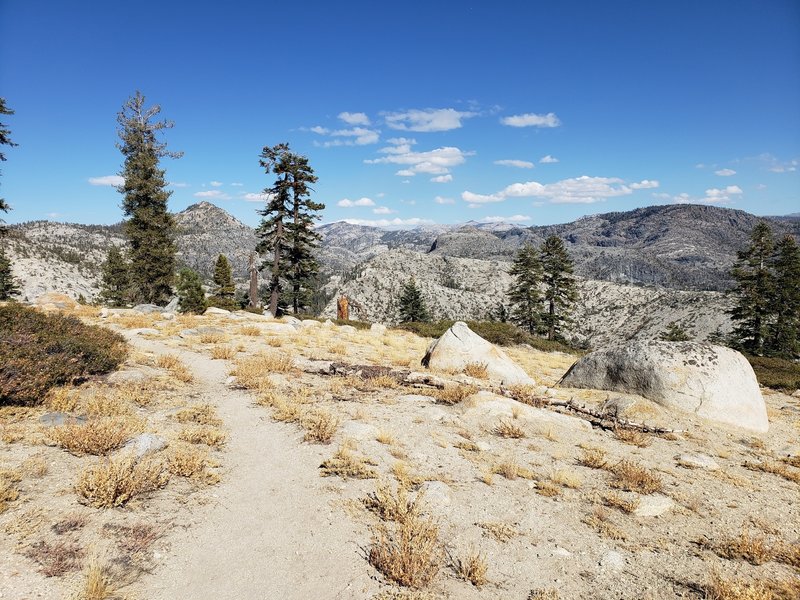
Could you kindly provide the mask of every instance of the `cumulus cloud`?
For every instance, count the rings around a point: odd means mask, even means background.
[[[435,109],[413,110],[402,112],[385,114],[384,118],[387,126],[393,129],[406,131],[427,132],[445,131],[462,128],[462,120],[476,116],[476,112],[460,111],[450,108],[445,109]]]
[[[501,223],[505,222],[510,223],[514,223],[531,221],[533,219],[529,216],[525,215],[514,215],[509,217],[499,216],[489,216],[479,219],[480,222],[491,223]]]
[[[704,201],[712,203],[717,203],[728,202],[731,200],[731,196],[743,194],[743,190],[737,185],[732,185],[721,189],[719,188],[712,188],[705,190],[705,196]]]
[[[455,200],[451,198],[439,196],[436,196],[434,200],[436,204],[444,205],[448,205],[455,204]]]
[[[374,214],[381,215],[386,215],[396,213],[397,211],[384,206],[379,206],[381,207],[374,208],[372,211]]]
[[[363,197],[359,199],[354,201],[346,198],[341,200],[337,202],[337,206],[346,208],[359,207],[363,207],[376,206],[373,200],[367,197]]]
[[[715,172],[716,175],[725,177],[732,176],[736,174],[736,171],[728,168],[724,168],[716,171]]]
[[[170,182],[169,181],[168,186],[176,188],[185,188],[189,186],[189,184],[184,182]]]
[[[513,159],[494,160],[494,165],[507,166],[527,169],[534,168],[534,164],[528,161]]]
[[[219,190],[207,190],[194,193],[193,196],[199,198],[208,199],[227,200],[231,199],[231,196]]]
[[[471,155],[471,152],[465,152],[456,147],[442,147],[424,152],[415,152],[410,149],[410,145],[401,144],[385,148],[380,151],[388,155],[378,158],[365,160],[365,164],[397,164],[406,167],[395,173],[399,176],[408,177],[421,173],[433,175],[445,175],[449,173],[449,168],[465,163],[465,157]]]
[[[314,126],[309,129],[312,133],[316,133],[320,135],[326,135],[331,131],[327,128],[320,126]]]
[[[430,182],[439,183],[445,183],[452,182],[453,178],[451,174],[445,174],[447,175],[442,175],[431,178]]]
[[[240,182],[234,182],[229,185],[236,187],[243,187],[244,184]]]
[[[350,224],[371,226],[378,227],[404,227],[434,224],[434,221],[426,219],[414,217],[414,218],[403,219],[399,218],[389,219],[370,220],[366,219],[345,219],[344,221]]]
[[[269,200],[271,198],[271,194],[263,193],[247,193],[242,195],[241,198],[242,199],[249,202],[261,202]]]
[[[603,201],[608,198],[632,194],[634,189],[641,189],[657,187],[659,182],[647,180],[627,185],[622,179],[615,178],[582,176],[545,184],[534,181],[512,184],[500,191],[493,194],[486,195],[478,194],[468,191],[462,192],[462,199],[473,205],[501,202],[508,198],[521,197],[528,197],[544,199],[551,203],[581,203],[585,204]]]
[[[210,185],[214,187],[219,187],[223,185],[223,183],[218,181],[212,181],[211,180]]]
[[[339,119],[350,125],[361,125],[366,126],[370,125],[370,120],[365,113],[361,112],[355,113],[345,112],[341,112],[338,116]]]
[[[643,189],[651,189],[659,187],[659,182],[656,180],[643,180],[640,182],[635,182],[630,184],[630,188],[634,190]]]
[[[539,163],[544,164],[558,163],[559,159],[552,156],[548,154],[543,157],[539,160]]]
[[[88,180],[89,183],[94,186],[123,186],[125,181],[124,178],[118,175],[106,175],[108,176],[94,177],[90,177]]]
[[[501,123],[508,126],[517,127],[530,127],[551,128],[558,127],[561,123],[556,114],[551,112],[546,114],[527,113],[523,114],[510,116],[501,118]]]

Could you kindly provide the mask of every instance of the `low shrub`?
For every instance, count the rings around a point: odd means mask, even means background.
[[[62,315],[42,313],[14,303],[0,307],[0,404],[14,404],[35,405],[42,402],[48,390],[55,386],[78,381],[88,376],[114,371],[127,358],[127,346],[122,336],[100,327],[85,325],[76,318]]]
[[[759,383],[763,386],[789,392],[800,389],[800,362],[793,361],[788,359],[765,357],[747,356],[747,358],[753,368]]]

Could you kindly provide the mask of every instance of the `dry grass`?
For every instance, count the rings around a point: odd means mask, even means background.
[[[174,416],[175,420],[181,423],[194,423],[202,425],[215,426],[220,426],[222,422],[217,415],[216,410],[211,404],[198,404],[178,411]]]
[[[81,391],[77,388],[67,386],[62,387],[51,388],[47,393],[44,400],[44,404],[50,411],[70,413],[76,411],[80,402]]]
[[[292,357],[286,354],[270,353],[264,353],[241,359],[236,361],[230,374],[236,377],[238,385],[247,389],[263,390],[273,386],[266,377],[271,373],[287,373],[294,370]]]
[[[255,326],[251,325],[249,326],[244,326],[238,329],[237,333],[241,335],[255,337],[261,335],[261,329]]]
[[[606,451],[600,448],[584,448],[582,454],[578,459],[579,464],[590,468],[599,469],[605,469],[608,465]]]
[[[354,453],[349,443],[343,443],[332,457],[323,462],[320,466],[322,476],[338,476],[343,478],[368,479],[377,477],[377,473],[372,469],[368,465],[364,458]]]
[[[527,595],[527,600],[560,600],[559,592],[555,589],[551,588],[538,588],[540,589],[531,590],[528,596]]]
[[[107,568],[96,558],[92,558],[86,566],[84,570],[84,579],[83,583],[72,600],[110,600],[116,597],[116,587],[113,583]]]
[[[220,448],[226,441],[226,434],[220,429],[216,427],[200,425],[201,426],[188,427],[184,429],[179,433],[178,438],[183,441],[193,444],[203,444],[215,448]]]
[[[199,335],[199,342],[203,344],[215,344],[224,342],[228,341],[228,337],[225,334],[217,332],[204,332]]]
[[[774,474],[794,483],[800,484],[800,470],[794,469],[790,467],[785,463],[781,462],[764,461],[759,463],[749,462],[745,462],[743,466],[748,469],[754,471],[759,471]]]
[[[606,493],[602,498],[603,502],[609,507],[616,508],[626,513],[632,513],[640,506],[640,501],[638,497],[629,499],[627,499],[616,492]]]
[[[537,394],[536,387],[531,385],[519,384],[508,386],[507,390],[513,399],[524,404],[536,407],[541,407],[549,403],[548,399]]]
[[[512,480],[519,478],[530,479],[535,479],[535,474],[528,469],[518,464],[515,459],[510,458],[503,459],[492,467],[492,473],[501,475],[507,479]]]
[[[614,540],[626,540],[628,536],[611,521],[609,512],[602,506],[594,506],[591,513],[582,519],[583,523],[593,528],[602,536]]]
[[[162,464],[154,460],[137,461],[133,456],[127,455],[116,458],[107,459],[86,468],[80,473],[75,488],[76,493],[89,504],[97,508],[109,508],[123,505],[135,497],[163,487],[168,482],[168,476]]]
[[[456,385],[448,385],[441,389],[435,391],[434,396],[438,403],[449,405],[454,405],[459,403],[468,397],[474,394],[478,391],[478,387],[471,385],[460,384]]]
[[[17,484],[22,480],[22,474],[17,470],[0,468],[0,515],[9,507],[10,503],[16,501],[19,497],[19,490]]]
[[[142,432],[144,427],[143,420],[132,417],[116,416],[118,417],[100,417],[91,419],[85,422],[69,422],[49,430],[48,435],[53,442],[72,454],[79,455],[106,455],[110,452],[119,448],[134,435]]]
[[[553,483],[572,489],[577,489],[582,486],[583,482],[580,474],[574,471],[566,469],[559,469],[550,474],[550,479]]]
[[[453,447],[469,452],[479,452],[480,448],[477,443],[467,440],[463,440],[455,443]]]
[[[506,420],[501,420],[499,424],[495,426],[491,433],[504,438],[519,439],[526,437],[525,431],[518,425],[512,421]]]
[[[389,375],[379,375],[381,376],[371,377],[366,379],[365,382],[370,389],[396,389],[401,385],[396,378]]]
[[[617,439],[625,443],[642,448],[647,447],[652,443],[652,437],[646,434],[636,430],[619,427],[614,427],[614,434]]]
[[[611,482],[612,487],[642,494],[649,494],[662,491],[663,487],[663,483],[660,477],[643,467],[631,461],[623,460],[609,469],[614,476]]]
[[[71,514],[51,526],[52,531],[59,535],[82,529],[89,521],[87,515],[77,514]]]
[[[126,553],[130,555],[137,555],[146,552],[152,545],[157,540],[163,535],[163,529],[146,522],[140,522],[132,525],[120,525],[106,524],[103,528],[111,531],[116,534],[117,540],[117,546]]]
[[[515,527],[503,522],[486,522],[477,524],[485,533],[501,543],[506,543],[518,536],[520,534]]]
[[[401,460],[399,460],[393,464],[391,470],[393,475],[400,485],[409,489],[414,488],[424,483],[425,478],[418,473],[412,471],[408,463]]]
[[[484,556],[474,549],[472,549],[463,557],[457,557],[452,560],[452,567],[457,576],[466,581],[479,588],[488,582],[487,574],[488,570],[488,565]]]
[[[726,579],[718,571],[712,571],[710,578],[710,582],[704,587],[704,597],[708,600],[776,600],[777,598],[766,583],[760,581],[752,582],[741,579]]]
[[[39,571],[47,577],[60,577],[70,572],[80,570],[85,551],[73,541],[63,540],[58,540],[52,543],[41,540],[28,548],[25,555],[39,565]]]
[[[488,363],[483,363],[473,362],[469,363],[464,367],[463,372],[467,376],[483,380],[488,379]]]
[[[218,474],[209,470],[209,467],[216,465],[210,459],[207,451],[195,445],[181,444],[177,444],[170,447],[170,451],[167,461],[167,468],[170,473],[179,476],[184,477],[210,485],[218,483],[220,479]]]
[[[546,481],[539,481],[536,486],[536,490],[537,494],[547,497],[553,497],[561,495],[561,488],[554,484],[550,482]]]
[[[159,355],[156,361],[157,366],[168,371],[172,377],[184,383],[190,383],[193,379],[192,373],[181,360],[178,356],[170,354]]]
[[[20,468],[20,470],[25,477],[41,478],[48,473],[49,466],[43,455],[35,455],[24,460]]]
[[[407,488],[400,484],[394,490],[389,483],[378,484],[376,491],[362,500],[365,507],[385,521],[392,521],[401,522],[411,518],[417,518],[420,513],[420,509],[423,494],[418,494],[413,500],[409,499]]]
[[[438,526],[433,520],[415,515],[400,522],[390,529],[386,524],[381,524],[368,551],[368,561],[388,579],[404,586],[415,588],[422,588],[429,584],[440,571],[444,553],[438,538]]]
[[[796,567],[800,567],[800,546],[780,541],[772,545],[761,535],[752,535],[745,530],[737,536],[716,541],[703,538],[697,541],[699,546],[711,550],[719,556],[731,560],[739,559],[744,560],[754,565],[761,565],[773,560]]]
[[[229,360],[235,357],[237,353],[236,349],[230,346],[215,346],[211,348],[211,355],[212,359]]]
[[[800,543],[796,543],[792,544],[780,541],[773,547],[774,559],[777,561],[795,567],[796,569],[800,569]]]
[[[309,442],[329,444],[332,439],[340,424],[339,418],[328,411],[324,410],[316,410],[303,417],[301,424],[305,430],[304,441]]]
[[[375,440],[382,444],[391,446],[396,444],[397,442],[396,438],[389,432],[384,430],[380,430],[377,434]]]
[[[130,415],[134,412],[131,404],[127,402],[122,398],[116,395],[111,395],[101,392],[91,396],[86,403],[85,408],[86,414],[90,416],[125,416]]]

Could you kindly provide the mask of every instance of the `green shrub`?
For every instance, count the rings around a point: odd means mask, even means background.
[[[752,366],[759,382],[763,386],[790,392],[790,393],[800,388],[800,363],[787,359],[766,357],[746,356]]]
[[[536,349],[547,352],[564,352],[579,355],[580,351],[562,342],[549,340],[531,335],[510,323],[506,323],[491,321],[465,321],[471,330],[492,344],[504,346],[527,344]],[[409,331],[423,337],[438,338],[453,325],[454,321],[440,321],[433,323],[407,322],[399,324],[397,328]]]
[[[48,315],[17,304],[0,306],[0,404],[38,404],[51,387],[75,381],[90,375],[105,373],[116,369],[127,357],[127,346],[123,337],[103,328],[85,325],[76,318],[62,315]]]

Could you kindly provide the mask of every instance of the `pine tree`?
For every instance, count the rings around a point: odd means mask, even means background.
[[[159,105],[145,109],[145,98],[138,90],[135,95],[127,100],[117,118],[119,126],[118,132],[121,142],[117,145],[125,158],[121,175],[125,181],[118,189],[124,196],[122,207],[124,214],[128,219],[124,224],[123,229],[130,245],[131,282],[135,302],[160,303],[168,301],[172,294],[172,286],[174,279],[176,246],[174,240],[175,227],[173,218],[167,209],[167,201],[172,192],[166,190],[165,170],[159,168],[159,159],[164,157],[177,158],[182,154],[167,151],[166,144],[157,139],[158,134],[173,126],[172,122],[152,120],[161,112]]]
[[[512,305],[511,316],[511,321],[522,328],[533,334],[539,330],[541,322],[540,316],[542,297],[539,288],[542,278],[542,266],[537,249],[530,244],[526,244],[517,254],[509,272],[515,279],[508,292],[509,299]]]
[[[101,291],[98,298],[102,303],[114,307],[122,307],[127,305],[130,299],[130,285],[129,266],[125,260],[118,246],[112,245],[108,252],[106,261],[103,265],[102,270]]]
[[[325,206],[311,200],[309,186],[317,180],[306,158],[290,152],[288,144],[283,143],[272,147],[265,146],[260,156],[260,164],[267,173],[275,173],[277,178],[273,186],[264,190],[268,198],[266,207],[258,212],[263,218],[257,230],[260,241],[256,249],[260,254],[267,255],[259,270],[270,269],[269,294],[269,311],[277,315],[280,301],[290,303],[296,313],[308,306],[311,299],[312,282],[319,269],[313,251],[320,238],[313,228],[313,223],[318,217],[316,213]],[[284,280],[287,284],[284,290]]]
[[[774,313],[774,317],[769,327],[768,337],[765,341],[766,354],[791,358],[800,354],[800,248],[792,235],[786,235],[777,243],[771,264],[774,280],[773,296],[770,303]]]
[[[228,310],[236,310],[239,306],[235,299],[235,294],[236,290],[232,275],[230,264],[226,256],[220,254],[215,264],[213,279],[215,286],[214,294],[209,298],[208,303],[213,306]]]
[[[756,355],[763,354],[765,339],[769,336],[770,316],[773,310],[772,304],[775,292],[774,277],[769,265],[775,248],[772,231],[768,224],[762,221],[757,224],[751,233],[751,240],[749,246],[738,253],[738,259],[731,272],[737,284],[733,292],[737,297],[737,304],[730,312],[732,320],[736,323],[733,333],[734,338],[745,352]]]
[[[188,268],[184,268],[178,273],[177,282],[177,289],[179,301],[179,310],[183,313],[188,313],[201,314],[206,308],[206,302],[205,295],[202,288],[202,282],[198,273]]]
[[[400,322],[427,322],[431,319],[421,293],[417,286],[413,277],[404,285],[400,300]]]
[[[560,329],[567,320],[569,312],[578,298],[576,281],[573,276],[573,263],[568,254],[562,240],[554,234],[545,239],[540,249],[540,259],[542,264],[543,282],[545,287],[544,298],[549,310],[543,316],[544,325],[546,329],[548,340],[554,340],[560,336]]]
[[[20,290],[17,284],[17,280],[13,276],[10,259],[8,259],[3,248],[0,246],[0,301],[6,301],[12,299],[12,297],[19,294]]]
[[[10,147],[14,147],[18,145],[10,140],[10,131],[4,123],[0,122],[0,147],[6,145]],[[0,115],[13,115],[14,111],[6,106],[6,102],[5,98],[0,97]],[[7,212],[11,209],[4,199],[0,197],[0,211]],[[0,150],[0,161],[5,161],[7,160],[4,153]],[[5,228],[0,227],[0,234]],[[0,220],[0,224],[2,224],[3,220]]]
[[[671,322],[666,329],[659,334],[658,339],[662,341],[678,342],[689,341],[693,339],[692,334],[681,326],[678,322]]]

